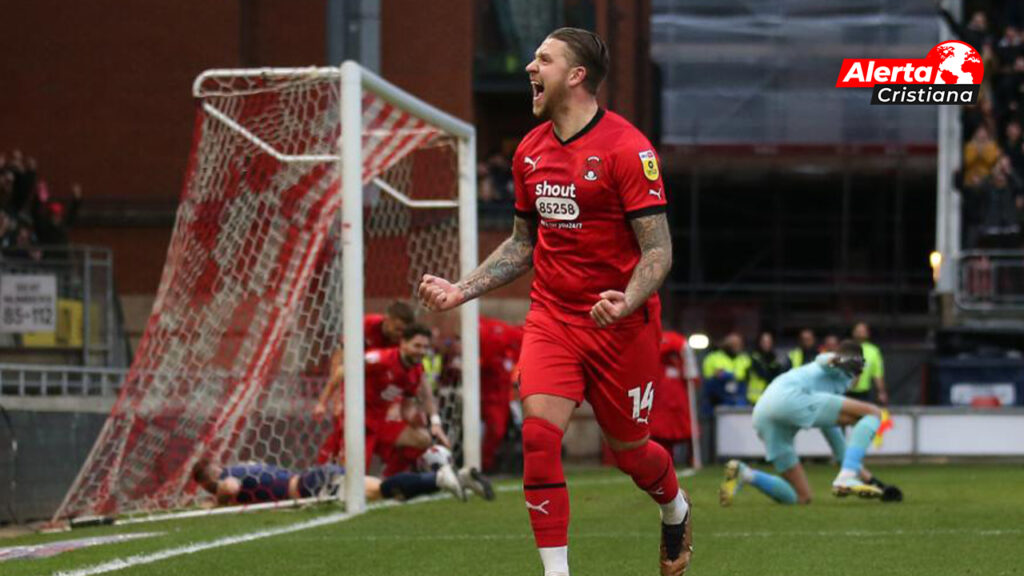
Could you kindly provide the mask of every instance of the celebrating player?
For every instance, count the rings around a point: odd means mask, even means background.
[[[584,397],[590,402],[619,467],[661,506],[661,574],[678,576],[684,572],[692,554],[688,496],[680,489],[669,452],[649,439],[648,421],[654,398],[654,384],[659,381],[660,302],[656,293],[671,267],[671,239],[666,216],[666,198],[655,152],[646,138],[623,118],[598,106],[597,93],[608,68],[608,52],[601,38],[586,30],[563,28],[552,32],[535,52],[535,58],[526,68],[533,91],[532,113],[545,121],[521,141],[512,161],[516,193],[514,231],[475,271],[456,283],[426,274],[419,287],[420,300],[431,310],[448,310],[512,281],[533,266],[535,271],[520,360],[520,393],[523,399],[524,494],[546,576],[568,576],[569,501],[561,459],[562,437],[573,412]]]
[[[842,496],[881,497],[885,487],[862,466],[863,458],[881,423],[881,410],[875,405],[845,397],[843,394],[864,368],[864,359],[859,343],[847,340],[840,343],[836,352],[820,354],[811,362],[776,377],[753,409],[753,424],[766,449],[766,458],[781,476],[755,470],[737,461],[728,462],[725,479],[720,489],[720,503],[725,506],[730,505],[743,484],[750,484],[778,502],[786,504],[809,503],[812,497],[809,483],[794,446],[794,438],[799,429],[820,428],[828,441],[837,460],[841,462],[841,469],[832,485],[833,495]],[[853,425],[848,447],[839,426]]]
[[[406,327],[415,323],[415,310],[407,303],[400,300],[394,300],[386,309],[384,315],[374,314],[366,314],[364,318],[364,338],[366,350],[398,346],[403,333]]]
[[[392,455],[401,456],[401,448],[414,448],[420,451],[429,447],[436,437],[443,445],[450,445],[441,425],[432,391],[422,376],[422,358],[430,342],[431,332],[425,326],[414,324],[405,328],[398,347],[372,350],[365,354],[365,415],[367,468],[376,452],[386,463],[385,476],[404,470],[410,462],[399,463],[393,460]],[[338,458],[343,445],[342,402],[340,394],[334,395],[335,388],[343,389],[344,367],[338,361],[313,413],[318,417],[326,413],[328,402],[334,397],[335,404],[334,430],[321,448],[318,462],[323,463]],[[429,414],[430,426],[428,430],[413,418],[412,422],[398,414],[403,411],[393,408],[403,400],[417,395],[424,410]]]

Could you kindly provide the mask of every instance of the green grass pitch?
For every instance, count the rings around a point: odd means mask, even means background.
[[[1017,465],[917,465],[913,466],[876,466],[878,476],[903,488],[906,500],[900,505],[832,497],[827,490],[835,468],[824,466],[808,466],[816,500],[808,507],[784,507],[771,502],[749,486],[740,493],[733,508],[721,509],[716,500],[721,468],[710,468],[681,482],[693,495],[695,556],[688,575],[781,575],[979,575],[1024,574],[1024,467]],[[497,502],[443,500],[380,509],[348,521],[169,558],[112,572],[133,575],[262,575],[483,576],[541,575],[518,482],[503,481]],[[617,470],[570,470],[569,476],[571,498],[570,561],[574,576],[657,575],[657,508]],[[44,575],[81,570],[97,564],[289,525],[338,513],[330,506],[306,510],[276,511],[154,523],[123,527],[100,527],[0,541],[0,547],[128,532],[162,532],[161,536],[67,552],[51,558],[0,562],[3,576]]]

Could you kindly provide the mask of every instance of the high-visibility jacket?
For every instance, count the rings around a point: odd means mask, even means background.
[[[770,358],[758,350],[751,355],[751,365],[748,376],[747,383],[747,399],[751,404],[755,404],[773,379],[784,371],[783,366],[778,357],[773,352]]]
[[[869,392],[872,388],[874,378],[882,378],[884,374],[883,358],[878,346],[866,341],[862,343],[862,350],[865,361],[865,366],[857,382],[849,391],[859,393]]]

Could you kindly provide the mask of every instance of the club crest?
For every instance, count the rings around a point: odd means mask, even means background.
[[[583,178],[588,181],[595,181],[600,177],[601,171],[601,159],[597,156],[589,156],[586,160],[583,172]]]

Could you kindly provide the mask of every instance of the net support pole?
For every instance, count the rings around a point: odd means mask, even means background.
[[[341,66],[341,114],[342,130],[341,155],[342,231],[344,356],[344,440],[346,475],[345,490],[346,511],[353,514],[363,512],[366,507],[364,480],[365,476],[364,353],[363,313],[364,308],[362,182],[362,97],[361,68],[350,60]]]
[[[936,239],[935,249],[941,254],[942,258],[935,291],[940,294],[953,294],[958,290],[959,278],[959,262],[961,242],[960,218],[961,210],[960,195],[956,193],[952,175],[962,164],[963,137],[959,106],[937,106],[938,123],[937,188]],[[963,11],[963,0],[951,0],[943,3],[954,17],[960,18]],[[943,19],[938,19],[940,41],[956,39],[953,32]]]
[[[463,386],[463,443],[464,465],[480,468],[482,464],[481,450],[479,318],[479,300],[475,299],[464,304],[461,316]],[[476,143],[474,134],[459,138],[459,221],[461,277],[466,277],[477,267],[478,251],[477,238]]]

